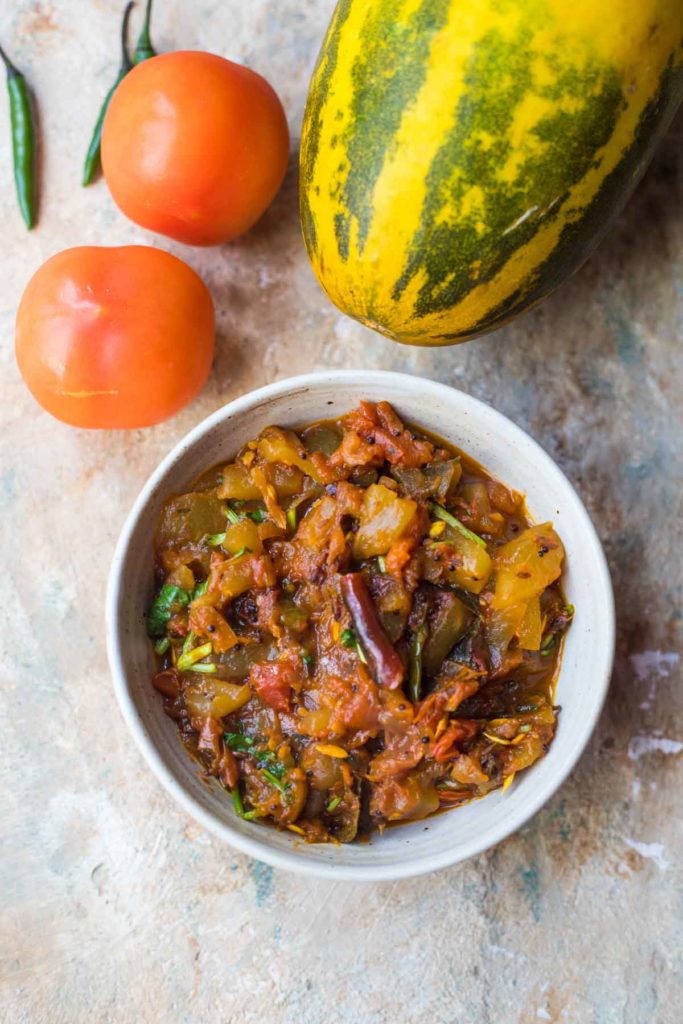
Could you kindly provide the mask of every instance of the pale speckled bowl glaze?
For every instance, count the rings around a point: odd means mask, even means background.
[[[363,370],[317,373],[277,382],[233,401],[195,427],[163,461],[144,486],[123,528],[111,568],[107,598],[108,655],[119,705],[136,742],[159,780],[191,816],[237,849],[274,866],[313,876],[362,880],[394,879],[430,872],[470,857],[505,839],[538,811],[568,776],[582,752],[598,719],[609,684],[614,652],[614,607],[610,579],[601,545],[584,506],[565,476],[539,445],[504,416],[467,394],[430,380],[396,373]],[[153,593],[152,535],[161,505],[167,497],[182,492],[205,468],[233,458],[239,447],[269,424],[297,427],[320,418],[335,417],[353,408],[361,398],[390,401],[401,416],[461,447],[500,480],[526,494],[529,511],[536,521],[553,521],[566,547],[565,593],[577,612],[566,642],[555,698],[562,707],[557,734],[546,757],[518,777],[505,795],[500,790],[460,808],[425,820],[390,829],[367,842],[342,846],[305,844],[293,834],[236,818],[224,789],[201,781],[198,768],[179,742],[174,723],[164,714],[161,699],[149,683],[154,659],[145,630],[145,612]]]

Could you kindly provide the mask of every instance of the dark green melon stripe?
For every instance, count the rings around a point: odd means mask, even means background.
[[[382,0],[373,4],[362,31],[366,42],[352,69],[353,86],[352,113],[349,128],[339,140],[340,158],[343,162],[342,206],[349,212],[338,217],[335,224],[338,251],[342,260],[347,260],[351,226],[354,221],[358,224],[358,244],[361,252],[366,241],[373,214],[371,200],[374,187],[393,144],[404,112],[416,96],[425,78],[432,38],[446,23],[451,0],[425,0],[409,19],[397,20],[394,0]]]
[[[619,75],[612,66],[596,62],[578,69],[561,52],[546,57],[557,77],[554,84],[540,88],[533,83],[532,64],[537,55],[531,48],[533,28],[522,26],[514,38],[505,38],[497,29],[487,33],[473,49],[465,74],[466,90],[459,101],[452,130],[447,135],[427,175],[427,195],[419,227],[409,247],[405,268],[392,293],[397,300],[420,271],[426,275],[414,308],[418,318],[456,306],[474,287],[495,277],[515,251],[529,243],[541,226],[556,216],[570,187],[585,174],[594,161],[596,152],[609,140],[624,102]],[[501,182],[498,172],[514,152],[509,133],[517,107],[531,90],[554,102],[566,97],[581,101],[580,109],[571,115],[559,109],[540,121],[532,131],[545,145],[543,154],[526,158],[512,183]],[[484,194],[483,208],[453,223],[443,223],[441,213],[447,205],[457,209],[467,191],[476,184]],[[541,220],[533,215],[506,235],[505,231],[532,207],[544,210],[555,201],[551,211]],[[493,144],[485,150],[478,136],[483,130],[493,137]],[[477,230],[480,221],[485,229]]]
[[[331,28],[323,43],[316,66],[316,72],[323,67],[315,89],[309,92],[304,119],[307,129],[305,144],[305,152],[302,151],[300,165],[300,208],[304,237],[308,251],[313,254],[317,247],[316,226],[310,209],[309,194],[313,172],[319,151],[322,126],[322,110],[328,98],[330,83],[336,68],[343,29],[350,13],[353,0],[339,0]]]
[[[679,106],[683,101],[683,65],[675,63],[673,56],[663,74],[657,96],[645,107],[640,117],[633,142],[620,162],[605,178],[600,188],[582,214],[581,219],[565,226],[554,251],[537,269],[537,283],[531,287],[517,290],[480,320],[472,325],[465,335],[461,333],[444,334],[440,339],[448,341],[476,336],[503,325],[522,309],[528,308],[539,302],[553,291],[581,266],[604,237],[613,221],[625,204],[645,172],[657,146],[673,119]]]

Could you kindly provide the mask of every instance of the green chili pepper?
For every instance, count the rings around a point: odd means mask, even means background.
[[[424,624],[419,626],[414,635],[411,645],[410,653],[409,676],[409,690],[410,698],[413,703],[417,703],[420,699],[422,690],[423,658],[424,645],[427,638],[427,629]]]
[[[107,110],[116,89],[122,80],[133,67],[127,48],[128,22],[134,4],[131,0],[127,4],[124,12],[121,33],[121,48],[122,54],[121,65],[115,82],[108,92],[102,105],[87,152],[83,169],[82,186],[87,186],[93,181],[100,165],[100,151],[103,125]]]
[[[156,56],[156,52],[153,47],[150,36],[150,22],[152,6],[152,0],[147,0],[144,22],[137,41],[133,57],[133,64],[136,65],[152,57]]]
[[[28,85],[24,77],[14,65],[0,46],[0,57],[5,64],[10,105],[10,114],[15,182],[19,207],[24,221],[29,231],[35,224],[34,153],[34,131]]]

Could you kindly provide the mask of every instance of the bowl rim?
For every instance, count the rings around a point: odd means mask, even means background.
[[[107,583],[105,618],[108,661],[119,708],[137,746],[157,779],[188,815],[213,834],[241,852],[270,865],[305,876],[339,880],[378,881],[420,876],[467,860],[495,846],[527,823],[565,782],[582,755],[601,714],[608,691],[613,667],[615,646],[615,610],[611,578],[599,536],[578,493],[558,465],[536,440],[496,408],[460,389],[429,378],[394,371],[347,369],[320,371],[285,378],[243,394],[210,414],[181,437],[148,477],[127,516],[116,545]],[[460,851],[446,849],[439,854],[425,854],[422,860],[367,865],[322,863],[301,857],[295,847],[287,851],[273,849],[257,837],[245,836],[201,806],[167,768],[145,728],[128,686],[118,634],[119,611],[124,582],[121,570],[140,515],[171,468],[179,458],[218,425],[262,403],[335,381],[356,385],[394,383],[432,391],[448,401],[455,392],[460,402],[504,424],[509,439],[525,444],[535,460],[563,478],[574,505],[571,511],[593,540],[592,569],[602,594],[602,616],[606,639],[603,662],[596,673],[596,695],[591,714],[584,719],[572,753],[523,806]]]

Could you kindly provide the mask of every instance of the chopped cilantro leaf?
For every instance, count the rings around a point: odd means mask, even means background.
[[[349,627],[341,631],[340,638],[342,645],[348,648],[356,647],[357,643],[356,635],[354,629]]]
[[[268,518],[267,512],[264,509],[258,508],[253,510],[245,512],[246,516],[253,521],[258,524],[265,522]]]
[[[224,739],[229,748],[233,751],[246,752],[250,752],[256,742],[252,738],[241,733],[224,733]]]
[[[164,584],[154,599],[147,614],[147,632],[150,637],[159,637],[163,636],[167,624],[176,610],[187,605],[190,600],[190,594],[181,588],[170,584]]]

